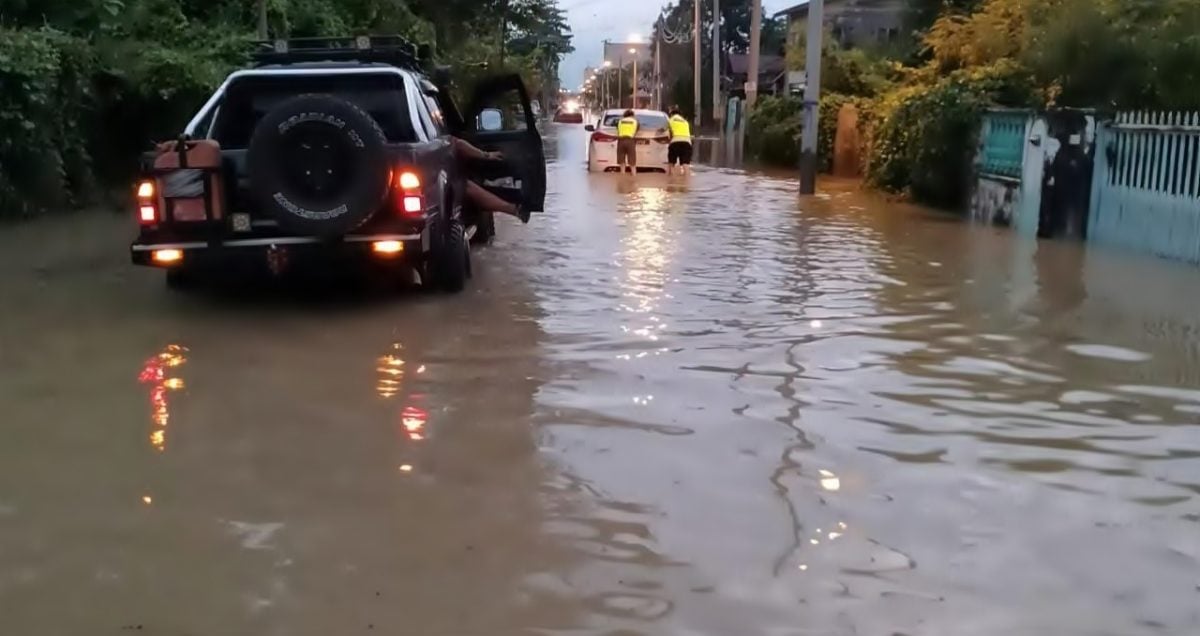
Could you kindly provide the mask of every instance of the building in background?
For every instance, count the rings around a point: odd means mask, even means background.
[[[759,95],[775,95],[784,94],[787,89],[787,73],[785,57],[775,55],[761,55],[759,63],[758,90]],[[733,53],[725,56],[723,72],[723,90],[730,96],[745,98],[745,87],[749,71],[749,54]]]
[[[834,41],[844,48],[870,48],[887,45],[898,40],[902,31],[906,5],[905,0],[825,0],[824,19],[827,29]],[[807,0],[776,14],[788,18],[789,45],[795,46],[805,37],[809,7]]]

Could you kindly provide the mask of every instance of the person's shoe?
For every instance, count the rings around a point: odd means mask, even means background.
[[[516,216],[520,219],[523,224],[528,224],[529,220],[530,222],[531,215],[530,211],[523,206],[525,205],[517,205]]]

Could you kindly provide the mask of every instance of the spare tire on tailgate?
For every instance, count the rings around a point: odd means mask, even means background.
[[[269,111],[256,126],[248,148],[247,165],[250,192],[261,207],[278,221],[282,228],[306,235],[335,236],[354,230],[379,210],[388,193],[390,171],[384,133],[376,121],[357,105],[335,96],[312,94],[292,98]]]

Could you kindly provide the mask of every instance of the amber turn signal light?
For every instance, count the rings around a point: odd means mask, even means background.
[[[162,250],[155,250],[152,255],[154,261],[161,264],[168,264],[180,262],[183,258],[183,254],[182,250],[174,249],[164,249]]]
[[[383,255],[392,255],[402,253],[404,248],[402,241],[390,240],[386,240],[384,241],[377,241],[372,244],[372,249],[375,253]]]

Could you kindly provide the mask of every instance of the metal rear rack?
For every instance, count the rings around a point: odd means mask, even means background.
[[[362,36],[295,38],[256,42],[258,49],[253,56],[256,66],[318,62],[347,62],[380,63],[416,70],[420,69],[423,58],[429,58],[425,47],[418,46],[402,36],[393,35],[389,36]]]

